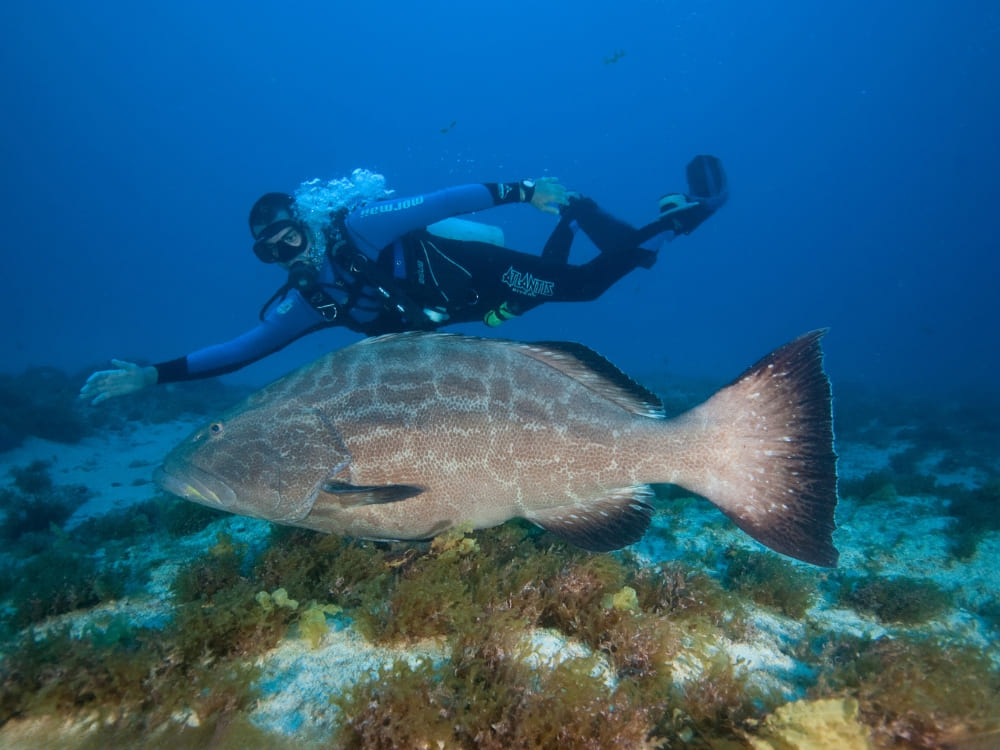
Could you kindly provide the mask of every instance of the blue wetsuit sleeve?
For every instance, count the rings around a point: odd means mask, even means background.
[[[232,372],[256,361],[282,348],[324,322],[321,316],[293,289],[284,300],[270,307],[262,320],[256,327],[229,341],[198,350],[184,357],[155,365],[158,373],[158,384],[210,377]]]
[[[496,191],[486,184],[467,184],[416,196],[373,202],[355,210],[348,215],[345,222],[348,231],[359,250],[372,257],[389,244],[406,233],[449,217],[490,208],[499,204],[495,197]]]

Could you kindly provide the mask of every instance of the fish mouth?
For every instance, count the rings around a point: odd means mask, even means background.
[[[185,499],[213,507],[224,509],[232,507],[236,499],[235,492],[227,485],[216,477],[196,467],[188,466],[180,471],[172,471],[168,464],[163,464],[154,471],[153,480],[159,487],[165,491]]]

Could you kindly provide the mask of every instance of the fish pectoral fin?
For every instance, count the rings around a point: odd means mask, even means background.
[[[643,536],[650,524],[653,508],[650,504],[653,494],[647,484],[615,490],[604,496],[582,502],[573,502],[526,513],[524,517],[561,538],[587,550],[598,552],[614,550],[636,542]]]
[[[422,493],[424,488],[412,485],[392,485],[360,486],[338,481],[327,481],[321,488],[322,492],[334,497],[336,502],[343,507],[351,507],[391,503],[407,499]]]

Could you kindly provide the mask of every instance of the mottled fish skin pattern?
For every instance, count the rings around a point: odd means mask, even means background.
[[[655,398],[585,346],[567,343],[530,344],[435,333],[404,333],[368,339],[327,355],[268,386],[198,430],[170,453],[156,478],[162,487],[183,497],[237,513],[348,536],[373,539],[427,539],[457,525],[493,526],[515,517],[526,518],[589,550],[613,549],[637,541],[647,529],[652,511],[648,483],[675,483],[708,498],[750,535],[777,551],[820,565],[836,565],[837,553],[832,543],[837,489],[830,392],[816,330],[775,351],[707,401],[675,419],[665,419]]]

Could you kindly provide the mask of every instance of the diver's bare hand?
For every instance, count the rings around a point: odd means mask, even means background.
[[[566,188],[555,177],[543,177],[534,181],[534,191],[530,203],[539,210],[547,213],[558,214],[560,207],[568,204],[569,194]]]
[[[156,368],[151,366],[145,367],[126,361],[114,359],[110,363],[117,369],[97,371],[90,375],[78,394],[81,399],[91,400],[92,405],[97,405],[110,398],[132,393],[157,382],[158,374]]]

